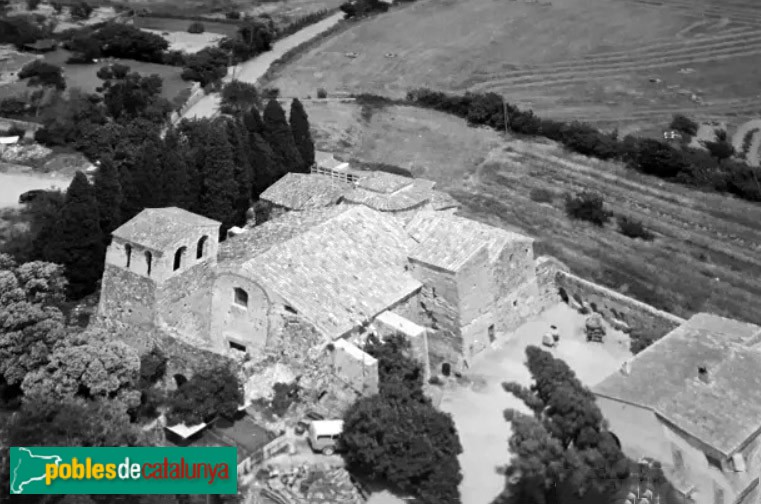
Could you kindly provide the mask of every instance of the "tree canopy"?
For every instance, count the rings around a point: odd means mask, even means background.
[[[232,418],[243,403],[243,389],[237,376],[227,367],[215,367],[197,372],[192,378],[180,386],[169,398],[169,410],[167,417],[170,424],[184,423],[188,425],[194,425],[208,421],[218,415],[227,418]]]

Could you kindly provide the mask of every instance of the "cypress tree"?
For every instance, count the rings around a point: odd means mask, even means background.
[[[311,136],[310,127],[307,114],[301,102],[295,97],[291,104],[289,121],[294,139],[298,150],[303,161],[301,172],[308,173],[311,171],[311,166],[314,164],[315,154],[314,142]]]
[[[137,187],[134,174],[136,164],[139,160],[134,156],[130,156],[122,161],[119,166],[119,179],[122,190],[121,218],[122,222],[126,222],[136,215],[141,211],[141,196]]]
[[[133,181],[136,189],[139,195],[139,203],[140,209],[162,207],[164,199],[161,188],[161,157],[162,151],[161,140],[156,137],[150,137],[141,147],[134,166],[133,177]]]
[[[282,175],[289,172],[296,172],[301,171],[304,162],[301,157],[298,150],[289,124],[286,119],[285,113],[276,99],[270,100],[265,108],[263,116],[264,126],[264,137],[278,156],[282,163],[280,173]]]
[[[206,217],[221,221],[226,229],[234,220],[234,204],[238,196],[234,177],[235,171],[232,148],[223,125],[215,124],[213,128],[208,128],[208,135],[203,144],[204,164],[201,168],[201,191],[199,205],[199,212]]]
[[[164,142],[163,154],[161,158],[161,189],[163,194],[164,206],[174,206],[190,210],[194,202],[190,199],[189,172],[187,160],[185,156],[185,147],[180,141],[178,133],[171,128],[167,133]]]
[[[237,187],[237,197],[235,203],[235,224],[245,222],[246,211],[250,208],[251,203],[252,185],[252,169],[250,163],[251,153],[249,147],[247,135],[244,131],[241,122],[238,120],[226,120],[227,134],[231,144],[235,169],[235,180]]]
[[[252,198],[257,201],[260,194],[276,181],[283,174],[279,168],[277,156],[263,136],[264,124],[258,110],[254,106],[243,115],[243,124],[248,133],[251,154],[252,178]]]
[[[98,207],[101,229],[104,235],[105,242],[108,243],[111,232],[115,230],[121,223],[122,189],[119,179],[119,174],[113,160],[108,156],[104,156],[101,160],[100,166],[94,177],[94,186]]]
[[[99,224],[98,204],[94,190],[84,173],[78,171],[67,190],[63,207],[56,227],[44,253],[44,260],[64,265],[69,285],[69,294],[72,298],[77,299],[94,292],[103,272],[104,254],[103,234]]]
[[[194,212],[201,213],[201,209],[200,204],[202,188],[203,168],[205,164],[205,155],[204,144],[209,135],[210,125],[208,119],[198,119],[194,120],[184,120],[181,122],[179,132],[186,137],[186,141],[181,143],[187,146],[181,151],[188,168],[188,187],[187,200],[190,207],[186,209]]]

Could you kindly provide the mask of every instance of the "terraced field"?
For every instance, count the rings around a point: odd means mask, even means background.
[[[360,23],[317,46],[279,71],[272,84],[287,95],[312,95],[319,86],[331,91],[370,92],[399,98],[411,87],[424,86],[450,91],[489,91],[503,94],[506,99],[550,117],[585,120],[606,127],[624,127],[630,130],[661,128],[675,112],[709,120],[728,120],[731,126],[761,115],[761,2],[730,0],[555,0],[548,6],[516,0],[420,0],[415,4]]]
[[[761,323],[757,302],[761,295],[761,206],[668,183],[628,170],[619,165],[568,154],[550,142],[529,142],[513,138],[505,139],[492,130],[466,127],[465,121],[441,113],[409,107],[394,107],[364,112],[355,104],[309,102],[305,105],[315,128],[318,147],[344,153],[347,157],[402,166],[420,177],[432,178],[464,204],[463,213],[477,219],[536,237],[538,251],[559,257],[577,273],[685,317],[701,310]],[[590,189],[602,193],[610,210],[642,221],[657,237],[651,242],[629,239],[618,233],[615,222],[601,228],[569,220],[564,213],[563,193]],[[554,196],[549,204],[532,200],[532,193],[541,188]]]

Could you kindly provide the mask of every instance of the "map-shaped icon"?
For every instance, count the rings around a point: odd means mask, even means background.
[[[23,494],[28,485],[38,482],[44,481],[46,477],[46,466],[52,463],[56,465],[61,464],[62,458],[56,455],[36,455],[31,448],[15,447],[15,455],[11,469],[10,484],[11,494]]]

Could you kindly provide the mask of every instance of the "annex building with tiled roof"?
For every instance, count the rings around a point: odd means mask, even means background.
[[[377,382],[377,376],[368,378],[367,359],[357,359],[365,337],[376,330],[408,331],[418,357],[435,372],[464,370],[478,353],[536,313],[538,293],[532,238],[456,216],[457,202],[434,188],[434,182],[386,173],[364,172],[360,178],[346,183],[320,173],[287,175],[261,196],[284,211],[219,242],[219,223],[177,208],[146,209],[115,231],[108,249],[98,315],[133,326],[154,325],[197,347],[224,355],[245,355],[252,362],[279,346],[304,342],[296,353],[320,352],[329,346],[336,355],[333,362],[347,382]]]
[[[593,388],[598,403],[613,432],[617,434],[627,455],[634,458],[648,457],[665,462],[666,474],[682,493],[698,503],[725,503],[758,502],[759,472],[761,465],[761,327],[705,313],[695,315],[637,355],[622,368],[621,372],[613,374]]]

